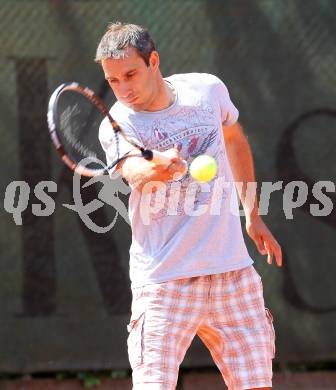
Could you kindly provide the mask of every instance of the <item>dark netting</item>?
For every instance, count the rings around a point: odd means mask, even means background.
[[[335,327],[336,323],[335,246],[335,210],[328,216],[312,216],[312,204],[323,205],[314,197],[313,186],[318,181],[335,182],[336,68],[336,2],[332,0],[123,0],[49,0],[1,0],[0,11],[1,28],[0,45],[0,127],[2,147],[0,183],[4,199],[7,186],[14,181],[27,182],[30,189],[29,201],[22,215],[22,226],[16,226],[11,215],[2,209],[0,244],[0,305],[2,316],[0,323],[0,371],[49,371],[65,369],[128,367],[125,325],[129,319],[130,301],[128,266],[129,227],[111,206],[116,196],[112,188],[104,198],[100,182],[83,188],[83,204],[90,204],[94,199],[97,210],[90,216],[98,226],[107,226],[117,216],[117,223],[107,234],[96,234],[85,226],[74,205],[72,176],[60,162],[47,133],[46,111],[49,94],[61,83],[75,81],[90,87],[109,104],[114,100],[99,65],[93,62],[97,45],[109,22],[118,20],[147,25],[161,55],[161,68],[164,75],[186,72],[213,72],[225,82],[237,107],[253,151],[258,182],[279,182],[282,189],[273,192],[265,219],[282,245],[285,265],[282,270],[267,266],[247,237],[249,250],[263,279],[266,302],[274,314],[277,337],[277,360],[284,363],[293,361],[306,362],[336,359]],[[41,203],[33,192],[37,184],[48,179],[57,183],[57,191],[53,194],[56,204],[55,211],[49,217],[35,217],[33,205]],[[293,211],[293,216],[284,212],[286,203],[285,188],[292,180],[307,184],[307,202]],[[191,367],[209,365],[213,362],[196,341],[184,362]],[[323,191],[335,208],[335,191]],[[127,203],[127,191],[124,190],[123,202]]]

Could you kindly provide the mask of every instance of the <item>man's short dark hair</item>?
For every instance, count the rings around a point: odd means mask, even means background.
[[[149,66],[149,59],[151,52],[155,50],[155,45],[147,29],[139,25],[122,23],[120,22],[116,22],[109,25],[98,46],[95,59],[96,62],[101,63],[102,60],[110,58],[116,59],[125,58],[125,50],[130,47],[135,48],[140,56],[144,59],[145,63]]]

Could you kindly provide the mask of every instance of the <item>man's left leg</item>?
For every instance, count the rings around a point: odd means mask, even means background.
[[[229,389],[234,390],[270,389],[272,385],[272,362],[275,350],[275,337],[271,314],[266,308],[265,310],[261,278],[252,266],[244,269],[211,276],[211,283],[208,314],[197,333],[208,348],[224,379]]]

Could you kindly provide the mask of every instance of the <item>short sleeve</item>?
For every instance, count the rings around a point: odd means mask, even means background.
[[[217,97],[218,97],[221,113],[222,123],[224,126],[228,126],[232,125],[237,121],[239,116],[239,112],[238,110],[231,100],[228,90],[224,83],[220,80],[218,78],[218,82],[216,85]]]

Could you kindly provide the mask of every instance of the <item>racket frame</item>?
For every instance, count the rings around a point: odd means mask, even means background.
[[[105,104],[90,88],[81,86],[78,82],[70,82],[68,83],[64,83],[57,87],[51,96],[49,101],[47,117],[49,132],[52,141],[63,162],[73,171],[83,176],[92,177],[108,174],[118,163],[129,157],[142,157],[150,161],[152,160],[159,164],[168,166],[172,163],[171,159],[163,154],[162,152],[146,149],[127,137],[118,123],[114,120]],[[112,128],[115,140],[117,153],[117,159],[110,165],[101,169],[96,169],[88,168],[73,160],[66,152],[63,147],[57,132],[56,118],[57,116],[57,107],[58,99],[64,91],[73,91],[78,93],[87,98],[90,102],[96,106],[103,116],[107,118]],[[132,153],[131,155],[128,153],[121,157],[119,153],[119,139],[120,135],[127,142],[137,150],[139,151],[139,154]],[[97,159],[98,162],[102,162]]]

